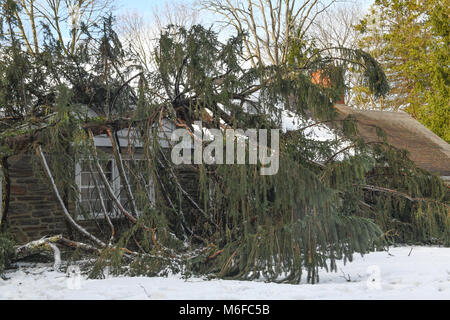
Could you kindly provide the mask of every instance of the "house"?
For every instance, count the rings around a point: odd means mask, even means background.
[[[36,155],[26,153],[13,156],[8,159],[8,163],[10,186],[8,216],[8,222],[17,238],[18,242],[23,243],[49,235],[66,234],[71,230],[62,213],[62,209],[43,173],[41,165]],[[397,148],[408,150],[410,159],[420,167],[440,176],[450,185],[450,145],[441,139],[406,113],[365,110],[357,110],[343,104],[337,104],[335,107],[338,112],[338,119],[344,119],[351,114],[356,120],[359,131],[366,142],[379,140],[376,127],[381,128],[386,134],[387,142]],[[74,168],[68,168],[73,175],[80,195],[80,205],[94,213],[98,204],[92,203],[90,196],[93,192],[94,188],[89,178],[88,170],[84,169],[82,159],[75,164]],[[105,172],[109,179],[114,192],[125,207],[127,199],[123,194],[116,163],[112,155],[110,139],[105,135],[97,135],[94,140],[97,148],[111,154],[111,158],[106,167]],[[79,224],[91,231],[96,228],[95,223],[79,214],[80,208],[74,203],[68,200],[67,205],[70,212],[76,214]],[[165,147],[170,147],[163,137],[168,136],[175,127],[173,123],[165,121],[163,126],[166,133],[159,136],[161,144]],[[185,179],[184,184],[195,195],[195,180],[192,172],[185,172]],[[127,133],[123,131],[118,134],[121,147],[126,148],[128,144]],[[149,198],[154,197],[153,185],[149,180]],[[5,197],[5,187],[2,193]],[[73,238],[73,234],[68,235]]]
[[[2,207],[8,202],[7,221],[19,243],[24,243],[51,235],[60,234],[74,236],[70,233],[72,229],[66,221],[60,204],[43,171],[40,160],[33,152],[25,152],[9,157],[7,162],[9,177],[9,194],[6,194],[5,183],[0,183],[3,199],[0,205],[0,212],[5,212]],[[84,217],[82,212],[88,212],[94,215],[102,215],[98,201],[91,196],[95,191],[95,187],[92,183],[91,175],[82,159],[77,159],[73,168],[68,168],[67,174],[75,179],[79,194],[79,202],[75,203],[69,199],[64,199],[67,208],[81,226],[91,232],[95,233],[97,229],[96,224],[100,222]],[[123,207],[127,208],[127,198],[120,182],[118,168],[113,155],[111,142],[105,133],[94,137],[94,141],[96,148],[111,156],[104,169],[106,175],[113,190]],[[176,126],[171,122],[163,119],[162,130],[158,131],[159,143],[164,148],[168,148],[169,144],[167,140]],[[124,163],[130,160],[126,158],[126,150],[128,146],[127,130],[118,131],[119,143],[124,153],[123,159]],[[154,185],[149,180],[148,189],[149,199],[154,199]],[[108,210],[113,207],[111,201],[107,199],[105,203]],[[112,217],[123,217],[117,212],[111,212]],[[48,154],[48,160],[53,161],[52,156]],[[137,157],[139,157],[139,151],[136,151]],[[0,180],[5,181],[1,175]],[[10,197],[6,202],[5,197]]]
[[[372,110],[360,110],[350,107],[345,104],[345,97],[343,94],[334,107],[338,113],[337,120],[342,120],[351,115],[356,120],[359,133],[366,143],[378,141],[377,128],[382,129],[389,144],[398,149],[407,150],[409,153],[409,158],[419,167],[439,176],[450,186],[450,145],[408,114],[404,112],[395,112]],[[312,73],[312,82],[316,84],[321,84],[325,87],[330,87],[330,81],[328,77],[323,77],[323,71],[317,71]],[[335,122],[330,126],[335,128]]]

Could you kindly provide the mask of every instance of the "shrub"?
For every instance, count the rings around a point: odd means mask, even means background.
[[[14,252],[14,242],[12,236],[9,232],[5,231],[1,231],[0,234],[0,275],[3,275],[2,274],[9,265],[13,256]]]

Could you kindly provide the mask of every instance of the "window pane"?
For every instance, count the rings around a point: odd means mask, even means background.
[[[88,161],[80,161],[80,168],[81,169],[79,182],[80,192],[80,206],[82,210],[94,217],[99,214],[103,214],[102,206],[95,183],[94,179],[96,179],[100,190],[102,194],[106,211],[111,212],[112,208],[112,202],[108,198],[105,187],[102,180],[93,163],[91,165],[94,172],[91,171]],[[100,163],[103,168],[106,177],[112,185],[113,169],[113,160],[106,161]]]

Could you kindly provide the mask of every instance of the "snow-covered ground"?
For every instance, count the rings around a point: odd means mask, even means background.
[[[313,285],[306,284],[294,285],[266,283],[262,282],[216,280],[208,281],[196,278],[185,280],[178,276],[171,276],[167,278],[135,278],[121,277],[102,280],[88,280],[78,277],[67,277],[65,273],[51,271],[51,267],[44,265],[25,267],[7,272],[8,280],[0,280],[0,299],[166,299],[213,300],[248,299],[257,300],[272,299],[276,300],[285,299],[450,299],[450,248],[424,247],[394,247],[387,252],[374,252],[363,257],[357,256],[353,262],[346,265],[340,264],[338,273],[321,272],[321,280],[319,284]]]

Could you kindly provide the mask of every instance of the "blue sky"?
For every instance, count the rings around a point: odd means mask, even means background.
[[[128,11],[137,11],[144,15],[151,14],[152,8],[164,6],[166,0],[115,0],[118,14]],[[361,3],[362,7],[366,10],[375,0],[357,0],[357,2]],[[183,3],[193,3],[195,0],[184,0]],[[168,4],[171,0],[167,0]]]
[[[150,14],[152,12],[152,8],[157,7],[164,6],[166,0],[116,0],[116,4],[118,11],[119,12],[123,12],[128,10],[130,11],[134,11],[134,10],[138,11],[144,15],[146,14]],[[190,0],[185,0],[182,2],[186,3],[190,3],[194,1]],[[166,1],[170,4],[170,0]]]
[[[132,10],[130,11],[136,10],[142,13],[146,12],[150,12],[152,7],[159,4],[160,3],[164,3],[164,1],[153,0],[116,0],[116,6],[118,7],[118,11],[120,12],[128,10]]]

